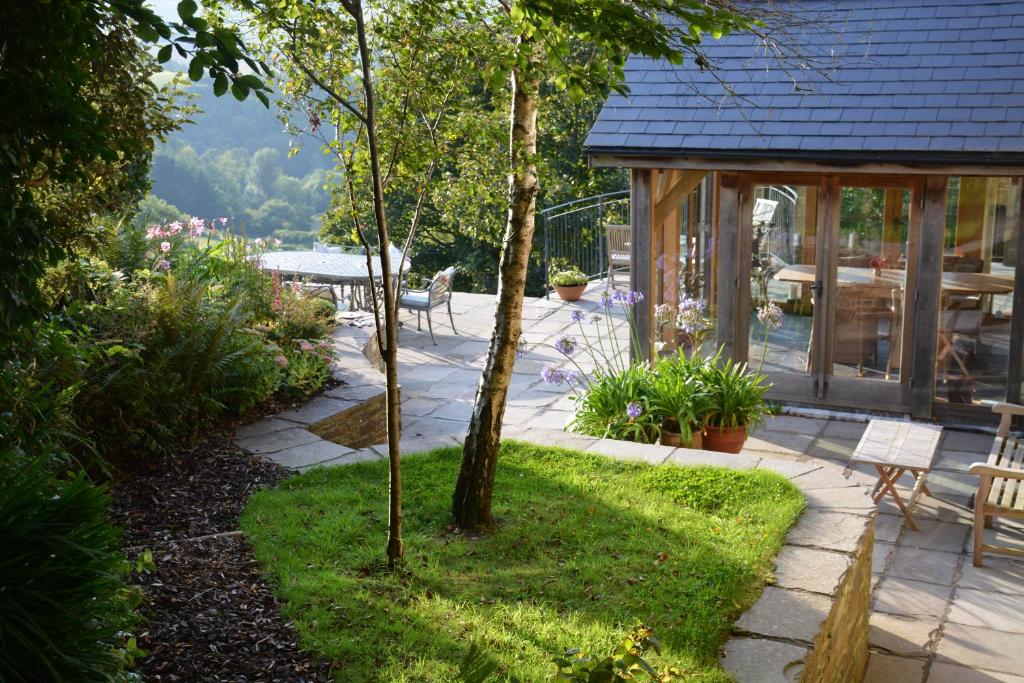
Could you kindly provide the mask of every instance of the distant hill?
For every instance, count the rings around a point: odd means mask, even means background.
[[[323,187],[332,165],[316,144],[297,140],[286,133],[274,107],[267,109],[253,98],[241,103],[230,95],[215,97],[210,83],[200,82],[187,85],[200,111],[191,117],[193,123],[170,135],[168,141],[156,147],[151,175],[153,182],[152,195],[172,206],[149,202],[147,206],[160,205],[163,215],[169,211],[208,218],[229,217],[235,228],[254,236],[276,236],[293,246],[310,246],[320,224],[319,215],[328,208],[329,196]],[[294,157],[287,156],[291,147],[301,143],[306,145]],[[174,76],[166,71],[156,80],[165,81]]]

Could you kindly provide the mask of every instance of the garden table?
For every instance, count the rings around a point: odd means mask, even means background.
[[[260,269],[270,272],[274,271],[318,283],[350,287],[350,307],[355,308],[354,294],[357,288],[367,289],[370,285],[366,256],[361,254],[329,253],[309,251],[279,251],[265,253],[260,260]],[[375,283],[380,283],[380,256],[371,256]]]
[[[851,458],[851,462],[873,465],[880,475],[873,494],[876,503],[889,493],[912,530],[918,530],[912,515],[913,508],[922,492],[931,495],[925,483],[925,477],[930,470],[937,454],[943,427],[938,426],[878,419],[871,419]],[[894,485],[904,473],[910,473],[916,480],[908,501],[904,502]]]

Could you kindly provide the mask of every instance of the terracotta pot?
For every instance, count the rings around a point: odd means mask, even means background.
[[[739,453],[747,437],[747,431],[745,426],[731,428],[709,427],[705,428],[703,439],[703,448],[709,450],[728,453]]]
[[[684,446],[693,449],[700,449],[704,448],[703,441],[702,433],[698,430],[693,430],[690,442],[688,445],[684,444]]]
[[[681,447],[682,443],[682,437],[681,433],[667,431],[663,429],[661,433],[660,443],[665,446]]]
[[[584,285],[570,286],[554,286],[559,298],[565,301],[577,301],[582,297],[587,285],[583,284]]]

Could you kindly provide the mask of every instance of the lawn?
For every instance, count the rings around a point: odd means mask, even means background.
[[[386,529],[387,463],[375,462],[313,471],[254,495],[241,521],[260,561],[284,598],[286,616],[295,622],[304,646],[341,663],[338,681],[457,681],[458,664],[472,643],[484,649],[507,672],[524,681],[546,681],[555,670],[550,660],[572,646],[604,655],[640,620],[653,627],[664,648],[658,662],[682,668],[693,681],[730,681],[717,665],[717,652],[734,620],[760,593],[785,534],[804,506],[803,496],[783,478],[769,472],[660,466],[624,462],[577,451],[507,441],[502,447],[493,508],[500,525],[491,535],[471,536],[451,533],[448,509],[461,454],[457,448],[442,449],[404,460],[406,572],[392,575],[381,569]]]

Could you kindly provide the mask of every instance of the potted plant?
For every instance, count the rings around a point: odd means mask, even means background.
[[[702,380],[708,403],[703,422],[703,448],[730,453],[739,453],[747,437],[764,419],[770,410],[765,396],[770,387],[762,374],[749,371],[745,363],[735,363],[728,359],[721,363],[717,357],[703,365]]]
[[[655,368],[649,391],[649,404],[651,411],[660,421],[662,445],[702,448],[701,421],[708,407],[708,400],[700,376],[700,371],[704,361],[698,358],[687,358],[683,350],[679,348],[677,356],[667,358],[659,362]]]
[[[560,298],[566,301],[576,301],[580,299],[584,292],[588,283],[588,279],[586,275],[576,267],[575,267],[553,273],[551,277],[551,282]]]

